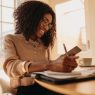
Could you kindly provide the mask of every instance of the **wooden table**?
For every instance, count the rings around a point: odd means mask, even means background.
[[[95,95],[95,80],[86,81],[84,82],[72,83],[61,85],[49,83],[50,82],[45,82],[35,79],[36,82],[43,87],[44,87],[55,92],[63,94],[72,95]]]

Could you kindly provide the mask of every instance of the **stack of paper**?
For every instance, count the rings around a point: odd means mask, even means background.
[[[79,71],[74,71],[69,73],[59,72],[48,71],[40,72],[35,72],[32,74],[31,75],[32,77],[36,75],[37,74],[45,75],[46,76],[58,79],[64,79],[78,77],[83,76],[87,76],[93,74],[95,74],[95,67],[94,69],[90,68],[92,69],[88,69]]]

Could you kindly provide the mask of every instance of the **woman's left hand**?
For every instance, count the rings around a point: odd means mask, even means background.
[[[66,56],[64,57],[63,66],[64,72],[70,72],[76,68],[78,64],[77,65],[76,59],[80,58],[77,56]]]

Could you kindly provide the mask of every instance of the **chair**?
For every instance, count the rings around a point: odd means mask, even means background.
[[[10,87],[10,83],[9,78],[5,73],[2,68],[1,70],[0,68],[0,95],[16,95],[16,90]]]

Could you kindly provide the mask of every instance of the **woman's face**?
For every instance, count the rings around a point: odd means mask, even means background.
[[[36,36],[37,38],[41,38],[52,26],[51,22],[52,24],[52,15],[50,14],[45,14],[43,18],[40,22],[38,26],[37,33],[36,31]]]

